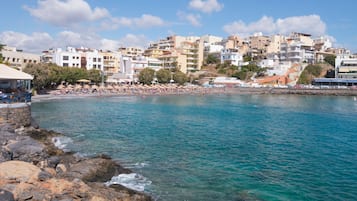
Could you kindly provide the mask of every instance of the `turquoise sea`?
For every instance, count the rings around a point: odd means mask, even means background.
[[[113,182],[118,182],[144,190],[153,195],[155,199],[169,201],[223,201],[264,200],[268,201],[283,200],[335,200],[348,201],[357,200],[357,101],[352,97],[274,95],[236,95],[190,96],[109,97],[85,98],[41,101],[32,103],[32,114],[41,127],[61,132],[67,137],[60,140],[65,148],[76,151],[83,155],[108,154],[125,166],[139,174],[133,175],[123,175],[113,178]]]

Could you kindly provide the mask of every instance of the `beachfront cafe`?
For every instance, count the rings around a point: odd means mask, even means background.
[[[26,103],[31,102],[31,80],[33,80],[33,76],[29,74],[16,70],[7,66],[8,65],[0,64],[0,104]]]

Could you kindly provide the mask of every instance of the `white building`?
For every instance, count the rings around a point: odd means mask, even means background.
[[[4,46],[1,52],[3,59],[3,63],[7,63],[10,66],[17,69],[22,71],[28,64],[33,64],[40,63],[40,55],[30,53],[26,53],[21,50],[18,50],[14,47]]]
[[[87,70],[96,69],[101,71],[105,70],[104,69],[103,55],[99,54],[98,50],[92,50],[94,51],[90,51],[84,52],[86,59],[86,68]]]
[[[314,63],[315,59],[315,53],[312,47],[313,46],[307,46],[302,43],[303,42],[297,41],[292,41],[290,42],[282,43],[281,45],[280,56],[280,60],[283,61],[289,61],[293,63]]]
[[[233,65],[238,66],[242,65],[243,61],[243,56],[239,53],[237,49],[223,49],[221,52],[221,63],[229,63]]]
[[[335,60],[335,68],[336,78],[357,79],[357,58],[350,57],[352,56],[350,55],[337,55],[336,59]]]
[[[88,70],[93,69],[97,69],[103,71],[103,56],[96,50],[89,49],[85,48],[79,48],[77,49],[72,47],[68,47],[65,51],[60,48],[56,49],[53,53],[53,62],[59,66],[68,67],[84,68]]]
[[[61,48],[57,48],[53,53],[53,57],[52,61],[59,66],[68,67],[72,67],[81,68],[81,54],[76,51],[75,48],[69,47],[68,47],[66,51],[63,51]]]

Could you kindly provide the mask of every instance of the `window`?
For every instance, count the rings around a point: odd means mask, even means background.
[[[96,62],[98,60],[95,58],[93,58],[93,62]]]
[[[68,67],[68,63],[63,63],[63,67]]]
[[[98,58],[98,62],[101,62],[101,58]]]
[[[96,68],[96,64],[95,65],[94,63],[93,68]]]
[[[63,60],[69,60],[69,56],[63,56]]]
[[[72,59],[75,59],[75,56],[73,56]]]

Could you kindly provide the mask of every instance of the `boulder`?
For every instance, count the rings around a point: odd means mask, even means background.
[[[29,182],[33,180],[37,180],[38,178],[38,174],[42,171],[38,167],[29,163],[21,161],[5,161],[7,162],[0,163],[0,180],[14,180],[18,182]]]
[[[0,190],[0,201],[15,201],[13,194],[11,192],[1,189]]]
[[[12,153],[12,156],[14,160],[18,160],[37,163],[37,162],[45,160],[48,157],[46,153],[44,152],[45,146],[37,141],[28,136],[18,136],[15,141],[11,141],[8,145],[6,145],[7,150]]]
[[[109,180],[114,176],[116,175],[125,173],[126,174],[131,173],[130,169],[126,169],[121,166],[113,161],[113,160],[105,158],[93,158],[89,159],[86,159],[79,162],[75,164],[71,165],[67,173],[67,176],[81,179],[86,182],[105,182]]]

